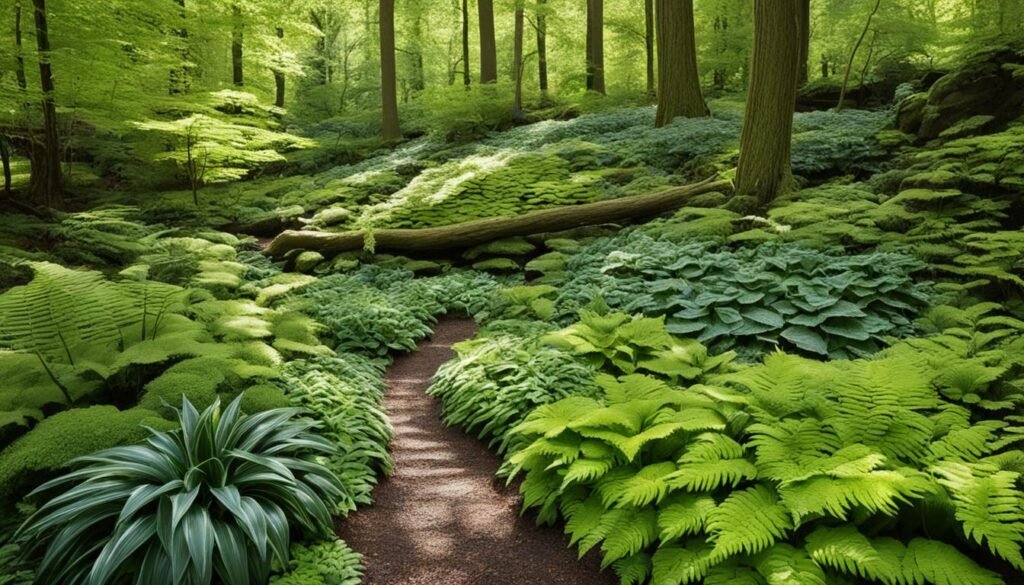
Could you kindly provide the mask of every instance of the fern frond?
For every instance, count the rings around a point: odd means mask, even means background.
[[[1020,474],[1009,471],[1001,471],[990,466],[970,465],[952,461],[946,461],[932,467],[932,471],[939,476],[938,482],[949,490],[956,510],[956,517],[962,524],[965,535],[979,544],[986,544],[992,553],[1002,558],[1020,570],[1024,570],[1024,558],[1021,553],[1021,546],[1024,541],[1024,511],[1021,494],[1017,486]]]
[[[745,490],[733,493],[728,497],[708,515],[707,530],[710,535],[709,539],[714,545],[712,557],[719,560],[739,553],[754,554],[767,548],[783,537],[793,528],[788,511],[780,502],[776,493],[769,487],[760,484]]]
[[[659,538],[663,542],[669,542],[684,536],[699,534],[703,529],[710,514],[717,505],[711,496],[703,494],[673,494],[663,501],[658,513]]]
[[[651,585],[686,585],[692,583],[699,583],[707,574],[709,569],[714,562],[712,554],[712,545],[703,539],[696,538],[688,541],[685,546],[671,545],[664,545],[655,552],[652,558],[652,578]]]
[[[777,543],[770,548],[757,555],[753,561],[758,573],[762,576],[768,585],[827,585],[826,576],[819,565],[802,549],[798,549],[786,543]]]

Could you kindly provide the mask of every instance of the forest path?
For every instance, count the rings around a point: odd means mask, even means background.
[[[387,372],[389,387],[384,401],[396,433],[391,445],[395,466],[394,475],[384,479],[374,491],[375,505],[359,510],[339,524],[339,535],[355,550],[363,554],[366,571],[364,585],[601,585],[617,583],[611,570],[600,574],[597,560],[592,554],[579,562],[559,528],[537,527],[530,515],[520,518],[518,490],[494,479],[501,460],[480,441],[456,428],[445,427],[440,418],[440,402],[424,393],[438,367],[455,355],[450,346],[475,334],[475,322],[464,318],[443,318],[430,339],[419,344],[418,351],[399,357]]]

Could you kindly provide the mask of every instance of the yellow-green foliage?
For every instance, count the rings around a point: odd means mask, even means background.
[[[596,185],[601,177],[573,175],[566,160],[550,154],[503,151],[496,154],[484,154],[466,157],[425,171],[384,203],[367,208],[359,221],[364,224],[393,227],[424,227],[451,224],[485,217],[520,214],[532,210],[592,201],[602,193]]]
[[[1017,583],[1024,574],[1024,504],[1018,488],[1024,455],[1019,412],[1024,359],[1024,322],[994,315],[990,305],[958,313],[947,309],[939,319],[962,325],[934,337],[908,340],[869,360],[820,362],[777,352],[759,365],[711,379],[708,385],[675,386],[607,364],[597,380],[604,392],[598,399],[576,396],[536,408],[509,436],[525,445],[508,458],[504,470],[511,476],[527,471],[521,488],[526,508],[538,507],[541,522],[565,517],[565,529],[582,553],[599,547],[605,566],[614,566],[625,583],[657,584],[771,582],[779,570],[800,572],[800,583],[860,582],[962,585]]]
[[[288,571],[282,575],[271,577],[270,585],[361,585],[363,575],[362,556],[348,547],[344,541],[332,540],[310,545],[295,544],[292,548]]]
[[[95,406],[86,408],[73,409],[50,417],[40,423],[28,434],[13,443],[0,454],[0,491],[6,498],[22,493],[23,488],[42,479],[47,479],[71,459],[87,455],[99,450],[141,441],[149,435],[143,424],[162,430],[169,430],[174,424],[160,418],[158,414],[147,409],[137,408],[121,411],[112,406]]]

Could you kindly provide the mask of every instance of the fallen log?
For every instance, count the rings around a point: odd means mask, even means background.
[[[534,211],[522,215],[494,217],[438,227],[414,229],[383,229],[371,231],[375,250],[409,255],[440,252],[471,247],[504,238],[565,230],[584,226],[617,222],[655,216],[680,207],[694,196],[715,191],[728,193],[733,191],[732,182],[712,177],[699,183],[671,188],[665,191],[585,204]],[[269,245],[264,253],[275,258],[283,258],[290,252],[298,250],[312,250],[327,256],[363,248],[366,235],[365,231],[332,232],[288,230],[281,233]]]

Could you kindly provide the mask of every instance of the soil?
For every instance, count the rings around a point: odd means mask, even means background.
[[[466,318],[447,318],[438,323],[432,338],[420,344],[418,351],[399,357],[388,371],[389,388],[384,402],[396,432],[391,447],[395,465],[395,474],[383,480],[374,492],[375,503],[339,522],[339,535],[354,549],[363,554],[366,571],[364,585],[611,585],[618,582],[611,570],[601,572],[595,554],[580,560],[559,527],[537,527],[532,516],[519,517],[520,499],[517,488],[494,478],[501,460],[480,441],[440,422],[440,402],[424,393],[438,366],[455,356],[450,344],[473,336],[476,324]]]

